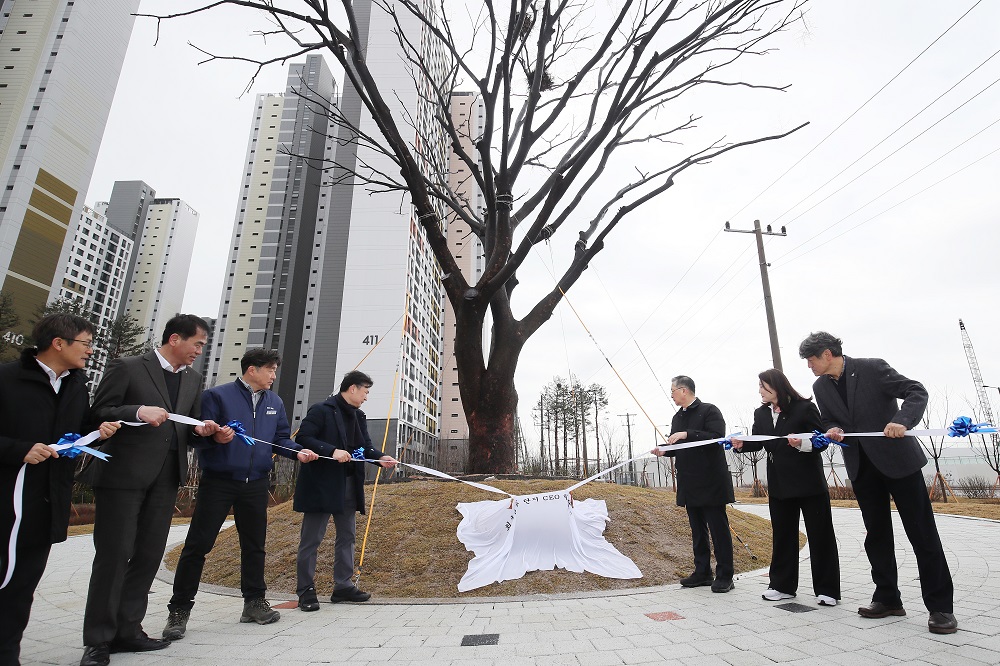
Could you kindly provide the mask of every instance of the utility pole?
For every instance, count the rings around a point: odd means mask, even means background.
[[[630,461],[633,457],[633,448],[631,432],[631,425],[632,417],[636,416],[636,414],[631,413],[627,413],[619,416],[625,418],[625,423],[627,427],[628,454]],[[634,462],[630,462],[629,466],[631,483],[635,485],[635,469]]]
[[[596,451],[596,457],[597,471],[601,472],[600,461],[600,452],[599,429],[598,418],[599,420],[598,397],[595,391],[594,399],[595,413],[595,429]]]
[[[754,230],[731,229],[729,221],[725,223],[724,231],[729,232],[755,234],[758,253],[761,278],[763,287],[765,308],[772,355],[773,367],[783,372],[778,342],[767,268],[770,265],[766,262],[762,235],[775,236],[786,236],[786,228],[782,226],[780,232],[773,232],[771,225],[767,225],[766,231],[761,231],[760,220],[754,220]]]

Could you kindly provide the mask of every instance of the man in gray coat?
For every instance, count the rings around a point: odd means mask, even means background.
[[[889,499],[894,501],[917,561],[923,601],[930,614],[928,624],[931,633],[953,634],[958,626],[953,611],[953,582],[937,529],[922,474],[926,459],[916,438],[903,434],[919,423],[927,404],[928,393],[920,383],[902,376],[880,358],[849,358],[842,354],[842,341],[829,333],[817,331],[801,342],[799,353],[817,378],[812,388],[829,438],[838,442],[845,441],[844,433],[882,431],[885,437],[847,438],[842,452],[867,532],[865,547],[871,566],[875,589],[871,604],[858,609],[860,615],[869,619],[905,615],[899,589]]]
[[[80,666],[102,666],[109,663],[109,653],[157,650],[169,646],[170,642],[149,637],[140,626],[147,609],[148,595],[164,551],[179,484],[187,479],[187,448],[191,434],[204,437],[221,436],[219,426],[210,420],[197,427],[168,420],[169,413],[199,419],[202,376],[190,368],[207,343],[208,323],[193,315],[178,315],[167,321],[160,348],[143,355],[112,361],[96,393],[92,411],[98,421],[145,422],[145,426],[125,427],[102,448],[112,457],[98,467],[94,486],[95,496],[94,557],[83,627],[85,650]]]

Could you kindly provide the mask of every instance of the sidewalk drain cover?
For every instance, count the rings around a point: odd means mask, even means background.
[[[461,646],[473,646],[496,645],[498,644],[499,634],[476,634],[472,635],[465,635],[462,639]]]
[[[816,608],[793,602],[788,602],[790,603],[779,604],[774,607],[794,613],[800,613],[814,611]]]

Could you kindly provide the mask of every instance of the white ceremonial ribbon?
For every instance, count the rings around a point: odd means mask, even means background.
[[[168,420],[183,424],[195,426],[200,426],[205,425],[204,421],[183,415],[168,413]],[[119,422],[123,425],[136,427],[139,426],[149,425],[147,422],[143,421],[132,422],[123,420]]]
[[[8,547],[7,568],[4,580],[0,585],[0,589],[4,589],[10,582],[16,565],[16,551],[20,525],[23,512],[23,493],[25,476],[28,463],[24,463],[21,467],[16,478],[13,496],[13,504],[15,519],[8,540]],[[74,447],[80,449],[85,453],[91,453],[88,445],[99,439],[101,434],[98,429],[72,442],[50,445],[57,453]]]
[[[23,512],[23,489],[27,463],[24,463],[19,471],[15,484],[13,500],[15,519],[8,541],[8,547],[7,570],[0,589],[4,589],[10,583],[16,564],[16,550],[21,519]],[[105,460],[111,456],[101,455],[97,451],[87,450],[90,444],[100,439],[101,432],[96,430],[72,442],[51,445],[52,450],[59,452],[75,447],[83,452]],[[183,424],[195,426],[204,425],[204,422],[187,416],[168,413],[168,420]],[[142,421],[135,422],[119,421],[122,425],[136,427],[150,425]]]
[[[24,463],[20,469],[16,478],[14,490],[14,506],[15,518],[8,544],[8,559],[7,569],[4,580],[0,585],[0,589],[6,588],[11,579],[14,571],[16,560],[16,554],[17,536],[22,515],[22,503],[23,487],[26,470],[28,464]]]

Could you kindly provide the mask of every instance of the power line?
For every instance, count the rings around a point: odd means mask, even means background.
[[[860,156],[850,163],[829,179],[775,218],[772,222],[777,223],[782,218],[826,186],[883,144],[888,140],[975,73],[1000,53],[1000,48],[963,77],[886,136]]]
[[[829,225],[776,259],[776,268],[788,262],[784,259],[796,251],[845,221],[849,218],[910,180],[928,168],[978,136],[1000,122],[1000,117],[992,122],[933,160],[880,194],[837,221]]]
[[[852,179],[788,221],[786,224],[790,224],[809,212],[864,176],[906,147],[921,137],[939,124],[995,85],[1000,82],[1000,77],[992,82],[954,109],[912,138],[898,147],[890,153],[860,173]]]
[[[763,195],[814,152],[881,93],[949,32],[983,1],[978,1],[964,13],[960,17],[918,54],[877,91],[838,125],[812,148],[734,214],[729,219],[736,217]]]
[[[826,241],[822,244],[814,248],[807,250],[775,267],[779,268],[828,244],[833,241],[905,203],[929,190],[1000,151],[1000,146],[988,153],[930,185],[917,192],[888,208],[872,216]]]

